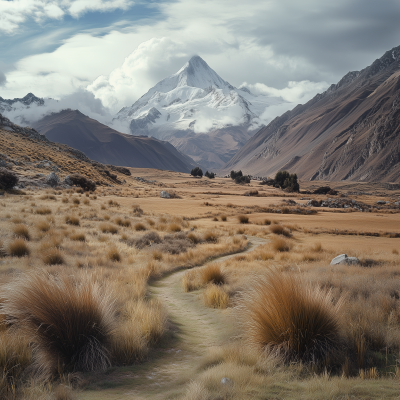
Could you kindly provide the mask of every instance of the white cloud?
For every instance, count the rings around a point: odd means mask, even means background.
[[[282,89],[273,88],[266,85],[262,83],[248,84],[247,82],[242,83],[241,87],[246,87],[254,94],[258,95],[258,94],[276,97],[281,97],[288,102],[297,104],[306,102],[317,94],[322,92],[326,90],[329,86],[326,82],[311,82],[307,80],[298,82],[294,81],[289,81],[288,86]]]
[[[66,13],[76,18],[78,18],[85,13],[89,11],[110,11],[118,9],[126,10],[135,3],[131,0],[15,0],[11,1],[5,0],[0,0],[0,30],[7,34],[13,34],[29,17],[33,18],[37,23],[47,19],[61,19]]]

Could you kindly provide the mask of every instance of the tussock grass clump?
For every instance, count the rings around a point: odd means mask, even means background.
[[[143,231],[147,230],[146,226],[142,223],[138,222],[140,223],[137,223],[134,225],[134,229],[137,231]]]
[[[227,220],[227,216],[225,215],[221,215],[221,217],[220,217],[222,222],[226,222]]]
[[[270,229],[270,232],[278,235],[282,235],[287,237],[291,237],[292,236],[289,230],[281,225],[277,224],[275,225],[271,225],[269,229]]]
[[[288,241],[282,238],[277,237],[272,240],[271,245],[272,249],[277,252],[287,252],[291,250],[292,246],[292,244]]]
[[[21,238],[18,238],[9,244],[9,253],[11,256],[18,257],[22,257],[30,255],[30,251],[25,240]]]
[[[7,300],[3,306],[3,312],[18,324],[19,330],[35,347],[34,360],[39,371],[46,376],[56,373],[60,368],[65,371],[85,371],[104,370],[110,365],[108,349],[112,332],[114,328],[114,307],[109,295],[101,290],[99,286],[87,276],[78,280],[73,277],[65,275],[54,276],[42,271],[35,271],[20,276],[5,288],[5,296]]]
[[[216,243],[218,240],[218,236],[215,232],[211,231],[207,231],[206,233],[205,231],[204,237],[203,235],[205,241],[211,243]]]
[[[51,209],[49,208],[44,207],[40,207],[35,210],[35,213],[41,215],[47,215],[52,213]]]
[[[80,200],[76,197],[75,196],[72,200],[73,204],[75,205],[79,205],[80,204]]]
[[[131,221],[128,219],[116,218],[115,221],[116,224],[123,227],[130,227],[131,225]]]
[[[20,217],[16,216],[12,218],[11,221],[12,222],[15,224],[20,224],[24,222]]]
[[[206,307],[223,309],[227,308],[229,301],[229,296],[224,289],[218,286],[212,284],[207,286],[203,292],[203,301]]]
[[[104,223],[100,224],[100,231],[101,229],[102,233],[106,233],[117,234],[118,232],[118,230],[116,226],[112,224],[108,223]]]
[[[154,260],[159,261],[161,261],[163,259],[163,255],[162,252],[155,250],[152,254]]]
[[[118,250],[115,246],[113,246],[108,250],[107,255],[110,260],[116,262],[120,262],[121,260],[121,256]]]
[[[192,232],[190,232],[187,236],[188,239],[194,244],[196,244],[200,242],[200,240],[197,235],[196,235]]]
[[[244,215],[239,215],[238,217],[239,223],[243,224],[247,224],[249,221],[249,220],[248,216]]]
[[[315,243],[311,248],[311,251],[316,252],[321,252],[323,251],[322,244],[319,242]]]
[[[271,225],[271,220],[267,219],[265,219],[263,223],[265,223],[263,224],[268,226]]]
[[[200,276],[201,276],[201,280],[203,284],[213,283],[215,285],[222,285],[227,282],[226,281],[226,275],[222,272],[221,267],[217,264],[209,264],[201,269]]]
[[[171,232],[180,232],[181,230],[181,226],[179,224],[175,223],[171,223],[168,227],[168,230]]]
[[[74,226],[78,226],[80,225],[80,221],[79,218],[74,216],[69,215],[65,217],[65,220],[66,224],[72,225]]]
[[[75,233],[70,236],[70,239],[74,241],[78,241],[85,242],[86,240],[85,234],[83,233]]]
[[[44,252],[42,259],[45,265],[60,265],[65,263],[64,258],[61,252],[58,248],[54,247],[55,248],[51,248]]]
[[[331,292],[325,292],[318,288],[314,288],[294,277],[277,271],[272,271],[262,278],[258,277],[251,290],[243,296],[242,303],[239,308],[246,337],[252,345],[261,351],[269,351],[284,357],[288,361],[292,360],[305,362],[322,360],[337,350],[341,340],[341,333],[340,312],[342,303],[340,299],[335,306],[332,302]]]
[[[48,232],[50,229],[50,223],[48,221],[42,220],[43,221],[38,221],[36,224],[37,229],[42,232]]]
[[[19,224],[15,226],[14,225],[13,232],[16,237],[22,238],[29,241],[30,239],[30,234],[27,226],[23,224]]]
[[[89,205],[90,204],[90,200],[88,199],[84,199],[83,202],[85,205]]]
[[[4,331],[0,333],[0,399],[14,399],[15,389],[18,389],[18,384],[25,370],[31,364],[31,350],[29,344],[26,339],[22,338],[19,335]]]

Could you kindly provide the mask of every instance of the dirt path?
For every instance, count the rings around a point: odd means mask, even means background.
[[[205,354],[208,347],[216,346],[224,342],[232,333],[232,323],[229,310],[219,310],[206,308],[200,299],[199,292],[184,293],[180,280],[187,270],[182,270],[165,277],[157,281],[149,288],[152,295],[160,299],[168,311],[169,319],[173,325],[174,337],[167,341],[165,348],[158,349],[156,354],[150,355],[148,362],[135,366],[119,369],[118,377],[110,378],[108,382],[107,377],[101,385],[97,385],[96,390],[89,390],[80,394],[79,399],[92,400],[109,399],[113,400],[122,399],[163,399],[174,398],[181,394],[185,385],[196,372],[195,368],[200,357]],[[256,237],[250,237],[250,247],[242,253],[252,251],[267,241]],[[212,262],[220,262],[235,256],[236,254],[219,258]]]

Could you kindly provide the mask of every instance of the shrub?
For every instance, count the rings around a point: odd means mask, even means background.
[[[79,218],[78,218],[74,216],[66,216],[65,219],[66,224],[77,226],[81,225],[80,224],[80,222]]]
[[[200,179],[203,175],[203,171],[199,167],[195,167],[195,168],[191,170],[191,175],[195,177],[200,177]]]
[[[215,285],[220,285],[224,284],[226,280],[226,276],[225,275],[222,271],[220,266],[217,264],[209,264],[201,269],[200,272],[201,280],[202,284],[205,284],[212,283]]]
[[[292,236],[289,230],[281,225],[275,224],[276,225],[271,225],[269,229],[270,229],[271,232],[278,235],[282,235],[287,237],[291,237]]]
[[[118,232],[118,231],[117,227],[109,223],[103,223],[101,224],[100,225],[100,231],[101,229],[102,233],[106,233],[117,234]]]
[[[301,282],[295,277],[276,271],[271,271],[263,278],[258,277],[251,291],[244,295],[241,309],[246,336],[250,343],[263,352],[267,350],[282,356],[288,361],[316,361],[324,359],[337,349],[340,341],[340,314],[341,300],[334,306],[330,292],[325,292],[318,288],[314,288]]]
[[[238,217],[239,223],[243,224],[247,224],[249,221],[249,220],[248,216],[244,215],[239,215]]]
[[[139,222],[140,223],[136,223],[134,226],[134,229],[137,231],[145,231],[147,229],[145,225],[144,224]]]
[[[11,171],[5,168],[0,168],[0,189],[6,190],[11,189],[18,183],[19,179],[17,175]]]
[[[75,277],[64,275],[53,276],[43,271],[39,272],[35,271],[22,275],[5,288],[5,301],[3,311],[10,319],[18,324],[19,329],[33,345],[35,349],[34,355],[35,363],[40,372],[50,375],[60,370],[69,371],[84,371],[105,370],[110,364],[108,356],[108,350],[110,339],[114,326],[114,306],[109,296],[95,283],[87,276],[78,281]]]
[[[70,181],[73,185],[78,186],[84,190],[85,191],[94,191],[96,190],[96,186],[95,182],[82,175],[78,174],[71,174],[73,175],[69,175],[69,177]]]
[[[225,309],[228,305],[229,301],[229,296],[224,289],[218,286],[212,284],[207,286],[203,292],[203,299],[205,306],[213,308]]]
[[[18,238],[11,242],[9,246],[9,252],[11,256],[19,257],[23,257],[29,255],[30,251],[25,240],[20,238]]]
[[[251,179],[250,180],[250,176],[244,176],[241,170],[239,171],[234,171],[232,170],[230,174],[231,179],[235,181],[235,183],[239,184],[246,183],[250,183]]]
[[[29,241],[30,240],[30,236],[29,231],[27,226],[23,224],[19,224],[14,227],[13,232],[16,237],[22,238]]]
[[[251,190],[246,192],[243,194],[246,196],[258,196],[259,193],[258,190]]]
[[[44,264],[49,265],[60,265],[64,263],[64,259],[61,252],[58,248],[51,248],[47,250],[43,256],[42,261],[43,259]]]
[[[300,187],[299,186],[298,179],[296,174],[291,174],[290,175],[288,171],[279,171],[276,175],[274,180],[275,182],[275,186],[276,186],[291,192],[299,192]]]
[[[291,244],[286,240],[282,238],[277,237],[272,240],[271,245],[273,250],[279,252],[286,252],[290,251],[291,247]]]
[[[141,249],[152,244],[158,244],[162,242],[161,238],[160,237],[157,232],[149,232],[141,237],[140,239],[137,239],[135,244],[136,248]]]

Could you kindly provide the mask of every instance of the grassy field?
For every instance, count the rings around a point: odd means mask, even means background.
[[[290,194],[253,182],[247,186],[236,185],[229,179],[195,179],[186,174],[165,171],[133,169],[123,185],[100,187],[93,193],[84,193],[79,190],[26,190],[25,194],[0,196],[0,396],[5,399],[257,399],[360,399],[397,398],[400,384],[400,280],[400,214],[395,208],[383,207],[364,213],[349,209],[300,208],[302,212],[292,211],[309,198],[323,199],[328,196]],[[387,190],[381,185],[361,184],[345,185],[331,184],[352,199],[372,205],[378,200],[397,201],[399,193]],[[332,259],[342,253],[359,258],[359,265],[329,265]],[[174,195],[171,199],[160,198],[161,189]],[[289,199],[296,202],[297,206],[286,206]],[[258,195],[245,195],[249,190],[258,191]]]

